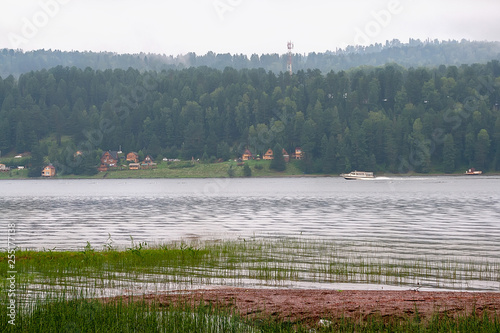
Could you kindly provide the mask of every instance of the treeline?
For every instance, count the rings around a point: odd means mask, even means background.
[[[0,79],[0,149],[4,155],[10,151],[23,152],[32,151],[35,165],[51,162],[66,168],[66,172],[82,173],[96,167],[100,151],[120,149],[171,158],[229,159],[240,156],[247,147],[256,156],[279,144],[291,154],[297,146],[306,153],[302,165],[304,172],[341,173],[352,169],[391,172],[452,172],[470,167],[485,170],[500,170],[500,63],[495,60],[484,64],[407,69],[393,64],[377,67],[365,67],[344,71],[323,73],[319,70],[299,71],[295,74],[267,72],[263,69],[241,69],[226,68],[222,71],[206,67],[175,70],[141,72],[134,69],[99,70],[59,67],[23,74],[17,80],[12,76]],[[56,139],[57,144],[41,140],[50,136]]]
[[[152,54],[119,54],[108,52],[81,52],[77,51],[67,52],[55,50],[41,50],[24,52],[7,49],[0,50],[0,76],[5,77],[11,74],[16,77],[27,72],[51,68],[61,65],[70,67],[74,66],[81,69],[88,67],[98,70],[135,68],[141,71],[157,71],[205,66],[221,70],[227,67],[238,69],[254,69],[263,68],[267,71],[272,71],[277,74],[287,68],[286,44],[283,43],[283,54],[254,54],[250,56],[239,54],[217,54],[212,52],[202,55],[191,53],[176,56]],[[493,59],[500,60],[500,42],[462,41],[447,41],[410,39],[408,43],[403,43],[396,39],[385,43],[378,43],[368,46],[349,46],[344,49],[339,49],[322,53],[293,54],[293,71],[312,69],[318,69],[323,72],[346,70],[363,65],[378,66],[384,65],[388,62],[394,62],[404,67],[455,65],[478,63],[484,63]]]

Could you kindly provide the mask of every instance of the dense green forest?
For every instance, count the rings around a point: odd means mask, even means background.
[[[6,49],[0,50],[0,76],[5,77],[12,74],[17,78],[20,74],[55,67],[59,65],[83,69],[90,67],[96,70],[115,69],[126,69],[130,67],[143,71],[153,70],[157,71],[205,66],[222,70],[228,67],[239,69],[263,68],[267,71],[272,71],[277,74],[287,68],[286,42],[283,46],[283,54],[246,55],[218,54],[210,52],[204,55],[198,55],[194,53],[172,56],[153,54],[119,54],[107,52],[66,52],[54,50],[41,50],[24,52]],[[365,65],[376,66],[381,66],[389,62],[394,62],[404,67],[455,65],[478,63],[485,63],[493,59],[500,60],[500,42],[468,41],[446,41],[410,39],[408,43],[403,43],[398,40],[388,41],[384,44],[379,43],[368,46],[349,46],[344,49],[339,49],[322,53],[293,54],[293,65],[294,71],[311,69],[318,69],[323,72],[346,70],[351,68]]]
[[[1,154],[31,152],[33,169],[39,168],[43,163],[52,162],[64,173],[83,173],[97,166],[100,152],[107,150],[139,151],[144,154],[174,158],[226,159],[238,157],[247,147],[255,154],[261,154],[278,144],[291,153],[299,145],[305,153],[305,159],[301,162],[304,173],[339,173],[353,169],[402,173],[410,172],[452,172],[472,167],[486,171],[500,170],[500,64],[497,59],[484,64],[412,68],[407,69],[395,64],[376,67],[360,67],[345,71],[323,73],[319,70],[300,70],[291,76],[287,72],[278,74],[262,69],[236,69],[228,67],[222,70],[206,67],[192,67],[187,69],[142,72],[135,69],[96,70],[62,66],[22,74],[17,80],[12,76],[0,79],[0,148]],[[83,151],[83,156],[74,155],[77,150]]]

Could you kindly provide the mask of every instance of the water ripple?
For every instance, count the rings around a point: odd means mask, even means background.
[[[16,244],[23,248],[44,248],[73,249],[83,247],[88,240],[96,247],[105,244],[109,234],[117,245],[129,245],[131,235],[137,241],[166,242],[194,235],[198,237],[213,238],[260,235],[278,237],[304,235],[309,237],[376,242],[396,248],[402,253],[425,255],[454,252],[498,258],[500,254],[500,196],[498,192],[500,178],[479,178],[472,182],[469,178],[443,177],[419,179],[412,178],[367,182],[348,182],[335,178],[271,179],[228,180],[218,192],[206,195],[202,192],[213,180],[97,181],[12,181],[0,183],[5,196],[0,197],[0,205],[2,220],[2,233],[9,223],[16,225]],[[5,237],[0,244],[6,248]]]

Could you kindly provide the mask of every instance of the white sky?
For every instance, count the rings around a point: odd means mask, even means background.
[[[367,45],[396,38],[407,43],[409,38],[449,40],[460,39],[500,41],[500,0],[490,0],[311,0],[307,1],[289,0],[113,0],[0,0],[0,48],[19,48],[25,50],[48,49],[132,53],[147,52],[174,55],[195,52],[200,55],[208,52],[240,54],[285,53],[287,40],[293,40],[296,53],[322,52],[357,44]]]

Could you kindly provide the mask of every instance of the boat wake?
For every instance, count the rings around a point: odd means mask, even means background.
[[[374,180],[391,180],[393,179],[389,177],[385,177],[383,176],[381,177],[375,177]]]

